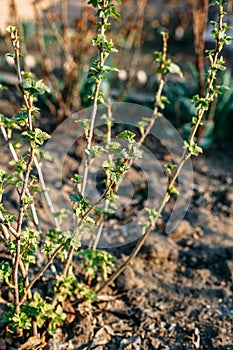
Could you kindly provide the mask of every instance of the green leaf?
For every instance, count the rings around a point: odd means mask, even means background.
[[[187,150],[190,155],[198,156],[199,154],[203,152],[202,148],[195,143],[190,143],[190,141],[184,141],[184,146],[183,148]]]
[[[6,32],[10,33],[14,33],[18,31],[18,28],[15,26],[10,25],[6,27]]]
[[[26,81],[26,79],[30,79],[34,78],[35,75],[31,72],[29,72],[21,71],[21,74]]]
[[[116,136],[118,138],[125,139],[129,141],[132,141],[136,135],[136,134],[131,131],[127,130],[125,130],[123,131]]]
[[[66,242],[69,246],[70,244],[77,250],[81,245],[80,238],[80,234],[74,230],[71,230],[64,232],[63,235],[66,239]]]
[[[79,203],[83,200],[83,196],[80,194],[70,194],[69,197],[71,201],[75,203]]]
[[[25,111],[23,112],[18,112],[18,113],[14,115],[12,119],[18,124],[21,126],[25,126],[27,125],[28,113],[29,112]]]
[[[49,304],[43,299],[39,293],[39,292],[36,291],[33,296],[33,300],[31,301],[29,305],[30,307],[30,311],[31,315],[36,317],[37,324],[39,328],[42,328],[47,319],[52,319],[54,315],[53,311],[54,307],[53,305]]]
[[[97,37],[92,40],[92,44],[95,46],[103,46],[105,42],[105,35],[101,34],[98,34]]]
[[[5,56],[7,57],[10,57],[14,59],[15,59],[15,54],[11,52],[7,53],[6,54]]]
[[[12,268],[11,268],[9,263],[4,261],[2,262],[0,262],[0,281],[4,280],[8,280],[8,278],[11,274],[12,272]]]
[[[38,145],[43,145],[44,141],[50,138],[50,135],[38,128],[34,128],[36,129],[33,131],[28,130],[23,132],[22,134],[24,137],[25,135],[27,140],[33,142]]]
[[[120,21],[121,17],[120,14],[117,9],[115,5],[110,5],[110,12],[113,17],[117,20]]]
[[[5,86],[0,83],[0,92],[6,90],[8,90],[8,87]]]
[[[31,317],[28,316],[25,312],[21,311],[19,313],[15,313],[13,317],[12,318],[12,324],[15,330],[17,328],[22,331],[25,330],[30,330],[32,326],[32,321]]]
[[[208,110],[209,106],[213,99],[214,98],[202,98],[198,96],[200,95],[195,95],[192,100],[192,101],[195,105],[197,110],[202,110],[200,109],[207,110]]]
[[[52,335],[53,335],[56,330],[57,326],[63,322],[66,318],[66,314],[63,311],[63,309],[61,305],[59,304],[53,314],[53,317],[49,327],[49,334]]]
[[[35,81],[31,79],[25,79],[25,80],[22,84],[22,88],[26,91],[27,91],[32,95],[41,95],[48,91],[49,94],[50,90],[49,87],[45,84],[44,84],[43,80]]]
[[[86,302],[91,304],[98,301],[98,296],[97,296],[95,291],[91,288],[90,288],[83,284],[79,283],[78,288],[80,295],[82,295],[85,299]]]
[[[111,171],[115,170],[116,166],[115,162],[114,162],[110,160],[105,160],[102,164],[102,168],[111,170]]]
[[[173,195],[179,195],[179,191],[174,185],[170,185],[172,186],[169,186],[168,191],[169,195],[175,194]]]
[[[178,75],[179,76],[182,78],[183,78],[183,74],[179,66],[176,64],[172,62],[171,62],[168,68],[169,73]]]
[[[171,175],[173,171],[173,170],[177,168],[177,164],[173,163],[174,162],[170,162],[164,165],[164,166],[166,169],[169,175]]]
[[[11,225],[14,221],[15,220],[15,216],[10,214],[6,214],[6,216],[5,214],[3,220],[0,221],[4,223],[3,224],[7,226],[7,227]]]
[[[99,4],[100,6],[100,0],[89,0],[88,3],[89,4],[90,4],[94,7],[96,8],[96,6],[97,8]]]
[[[87,250],[81,250],[77,252],[76,256],[83,261],[86,279],[87,277],[89,281],[95,279],[103,281],[107,279],[108,275],[112,273],[112,269],[114,265],[116,258],[114,257],[109,253],[105,251],[101,250],[85,249]]]
[[[157,220],[160,216],[161,218],[161,214],[159,214],[159,213],[156,209],[152,208],[153,209],[149,208],[145,208],[146,212],[148,213],[151,224],[154,224]]]
[[[0,126],[4,126],[6,128],[9,140],[11,137],[13,128],[14,129],[19,130],[21,129],[19,125],[17,123],[13,118],[1,117],[0,124]]]
[[[39,128],[35,128],[35,142],[40,145],[43,145],[44,141],[45,141],[51,137],[50,135],[45,132],[44,132],[40,129]]]
[[[0,169],[0,184],[5,184],[3,183],[12,178],[12,175],[6,173],[4,170]]]
[[[86,118],[85,119],[77,120],[74,122],[80,125],[84,128],[85,131],[88,131],[90,128],[90,120]]]

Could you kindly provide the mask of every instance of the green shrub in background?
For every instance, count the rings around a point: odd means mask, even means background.
[[[231,69],[229,68],[219,74],[218,79],[218,83],[222,88],[217,97],[211,105],[211,107],[205,117],[204,131],[200,140],[200,144],[204,149],[208,148],[217,140],[226,140],[231,138],[231,132],[230,132],[232,120],[233,108],[233,97]],[[191,124],[188,123],[196,113],[195,108],[192,102],[191,97],[198,92],[198,78],[196,70],[194,66],[190,65],[189,67],[186,67],[186,71],[191,78],[176,82],[169,81],[164,88],[164,93],[169,102],[166,107],[166,115],[178,128],[182,129],[182,133],[183,137],[187,137],[191,128]]]

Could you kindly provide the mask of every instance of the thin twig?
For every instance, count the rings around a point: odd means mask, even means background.
[[[176,170],[171,180],[168,184],[168,187],[161,204],[157,212],[158,214],[156,219],[150,225],[142,237],[139,240],[134,250],[126,260],[100,287],[96,292],[98,294],[104,290],[108,286],[131,264],[143,245],[145,241],[148,236],[155,228],[158,220],[163,210],[170,198],[169,190],[174,184],[187,160],[191,157],[191,153],[190,153],[185,149],[183,153],[182,157]],[[208,84],[206,95],[206,99],[214,100],[216,93],[213,88],[216,77],[216,72],[215,68],[220,53],[223,47],[223,44],[218,36],[216,39],[216,47],[215,52],[213,56],[213,62],[211,65],[211,75],[209,79]],[[198,110],[197,121],[191,132],[189,140],[191,145],[194,141],[195,136],[196,137],[198,129],[203,119],[206,108],[201,108]],[[219,13],[219,31],[223,30],[222,29],[223,21],[223,13]]]
[[[17,3],[15,0],[8,0],[8,17],[10,20],[10,25],[14,24],[15,25],[19,28],[19,30],[22,34],[23,36],[24,31],[23,24],[22,26],[22,22],[20,19]],[[21,43],[21,50],[24,56],[26,55],[27,51],[26,43],[23,40]],[[24,61],[24,70],[27,71],[28,71],[27,63],[25,59]]]
[[[161,73],[159,86],[155,97],[155,104],[153,112],[149,123],[137,143],[136,146],[139,149],[142,145],[144,142],[146,138],[150,133],[158,117],[159,113],[159,102],[161,99],[162,94],[165,83],[165,74]],[[168,34],[167,32],[163,37],[163,42],[162,61],[159,69],[162,73],[164,70],[164,63],[162,63],[166,61],[167,54],[167,50]],[[104,218],[103,214],[98,222],[99,226],[98,232],[97,233],[97,237],[93,246],[93,249],[96,248],[102,232],[104,224],[103,222]],[[123,175],[121,179],[114,189],[114,194],[115,192],[116,194],[119,189],[121,182],[125,177],[128,171],[126,171]],[[131,168],[135,162],[136,158],[132,158],[129,162],[128,166],[130,170]]]
[[[17,154],[13,145],[7,135],[7,133],[6,129],[2,124],[1,126],[1,130],[3,137],[6,142],[12,157],[15,162],[19,162],[19,158]],[[36,208],[34,203],[31,203],[30,206],[34,223],[38,231],[41,232],[41,230],[37,213]],[[28,188],[27,187],[26,194],[30,196],[30,192]],[[0,123],[2,119],[0,115]]]
[[[191,0],[192,9],[193,17],[193,25],[194,43],[195,55],[196,67],[198,75],[198,79],[199,87],[200,97],[204,97],[205,93],[204,65],[204,58],[203,54],[205,46],[205,32],[208,16],[208,12],[209,0]],[[199,143],[201,139],[204,130],[204,126],[200,126],[198,133],[198,138],[197,142]]]
[[[109,145],[111,144],[112,134],[112,118],[111,103],[109,98],[108,105],[108,110],[107,129],[107,139],[106,144]],[[104,227],[104,215],[102,212],[98,220],[98,230],[92,248],[94,250],[96,250],[100,240]],[[105,201],[104,208],[104,212],[107,212],[109,208],[110,203],[109,199],[106,199]],[[111,184],[110,176],[110,174],[108,171],[106,174],[107,179],[106,180],[107,185],[110,181]],[[109,152],[108,157],[109,162],[111,162],[113,159],[111,152],[110,154]]]
[[[84,160],[83,181],[82,179],[81,189],[81,193],[84,198],[86,190],[86,189],[89,170],[90,164],[90,158],[89,154],[92,146],[92,142],[94,133],[95,118],[96,119],[98,103],[99,93],[101,83],[101,79],[97,79],[96,82],[94,92],[93,94],[94,98],[91,116],[90,119],[90,127],[89,129],[86,150],[86,156]],[[74,252],[74,248],[75,247],[71,246],[68,252],[67,258],[64,270],[64,275],[67,275],[72,259]],[[100,62],[99,65],[100,69],[103,69],[104,64],[108,56],[109,55],[104,55],[103,48],[101,44],[99,48],[99,58]],[[107,18],[101,18],[101,25],[100,32],[103,37],[105,34],[105,26],[107,22]],[[105,0],[102,0],[102,6],[104,10],[106,6],[106,4]]]
[[[22,305],[25,301],[29,292],[33,286],[39,279],[44,273],[47,269],[52,263],[54,259],[57,255],[60,250],[67,244],[65,243],[61,243],[54,251],[43,268],[42,268],[32,280],[27,287],[24,292],[24,294],[22,297],[19,302],[19,306]]]
[[[20,202],[19,213],[17,221],[17,227],[16,232],[17,230],[16,245],[15,259],[14,266],[12,276],[15,292],[15,312],[18,313],[19,311],[19,299],[18,278],[18,271],[19,265],[21,258],[21,253],[20,249],[21,249],[20,245],[21,241],[21,236],[20,238],[24,214],[25,214],[25,205],[24,201],[29,180],[29,176],[33,165],[35,149],[32,146],[29,160],[27,164],[27,168],[25,176],[23,182],[23,187],[20,196]]]
[[[59,222],[58,218],[54,215],[56,212],[52,201],[47,189],[44,178],[42,170],[40,165],[36,156],[34,158],[34,163],[37,170],[38,175],[41,186],[43,193],[44,196],[51,214],[52,214],[53,218],[55,224],[57,229],[59,230],[60,228]]]

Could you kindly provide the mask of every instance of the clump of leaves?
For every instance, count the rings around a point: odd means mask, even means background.
[[[91,284],[94,280],[102,283],[107,280],[107,278],[112,272],[116,258],[110,254],[106,251],[102,250],[82,249],[77,252],[76,256],[82,261],[83,261],[83,265],[85,273],[85,277],[88,285],[90,286]]]

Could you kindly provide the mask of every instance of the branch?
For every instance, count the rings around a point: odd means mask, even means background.
[[[108,286],[131,264],[136,256],[140,250],[146,239],[152,230],[154,230],[157,224],[158,220],[161,215],[163,210],[170,198],[169,189],[173,186],[181,171],[186,161],[190,158],[192,154],[189,150],[185,149],[183,153],[182,157],[176,170],[171,180],[168,184],[168,187],[161,204],[158,210],[156,219],[152,222],[138,242],[135,248],[131,254],[128,258],[103,284],[96,292],[98,294],[104,290]],[[214,83],[216,79],[216,67],[219,55],[223,47],[223,43],[220,39],[220,33],[216,38],[216,48],[214,53],[212,59],[211,63],[210,76],[208,80],[208,86],[205,98],[208,100],[213,100],[216,96],[216,92],[214,88]],[[198,129],[202,122],[205,113],[207,108],[203,107],[198,110],[198,114],[196,123],[191,132],[189,140],[190,144],[194,143],[194,138],[196,137]],[[219,5],[219,16],[218,29],[222,34],[223,24],[223,10],[222,5]]]
[[[61,243],[54,251],[43,268],[41,269],[29,284],[26,289],[23,296],[22,297],[19,302],[19,306],[23,304],[26,299],[28,294],[33,286],[39,279],[44,273],[47,269],[52,263],[54,259],[58,253],[66,244],[67,243]]]

